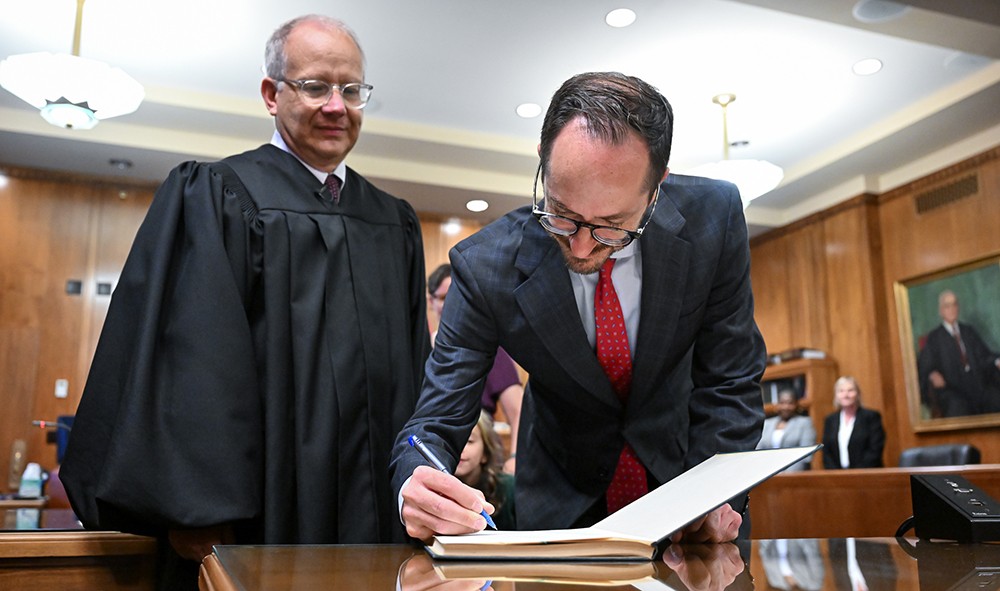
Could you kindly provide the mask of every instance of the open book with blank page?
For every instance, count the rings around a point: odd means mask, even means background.
[[[486,531],[456,536],[437,535],[426,550],[436,559],[515,560],[533,559],[550,560],[653,560],[668,543],[670,535],[798,461],[815,453],[822,445],[801,447],[717,454],[588,528],[524,531]]]

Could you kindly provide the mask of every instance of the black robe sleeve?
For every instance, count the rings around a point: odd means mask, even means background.
[[[255,261],[250,248],[253,220],[211,165],[186,163],[174,170],[159,189],[140,229],[115,290],[79,408],[60,474],[77,515],[86,527],[154,534],[166,527],[198,527],[253,518],[260,511],[261,469],[261,421],[252,338],[245,311],[246,300],[252,291]]]

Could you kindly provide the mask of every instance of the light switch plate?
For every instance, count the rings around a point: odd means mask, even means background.
[[[21,439],[13,440],[10,452],[10,459],[8,467],[8,489],[15,491],[19,488],[20,484],[21,476],[27,462],[27,446],[25,440]]]

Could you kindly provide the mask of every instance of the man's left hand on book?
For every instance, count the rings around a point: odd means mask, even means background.
[[[453,535],[469,533],[484,530],[487,524],[481,513],[484,509],[491,514],[495,511],[494,507],[486,501],[482,492],[466,485],[454,476],[427,466],[420,466],[415,469],[412,476],[401,492],[403,502],[401,514],[408,534],[415,538],[427,541],[436,534]]]
[[[681,530],[671,534],[670,539],[672,543],[720,543],[733,541],[737,538],[742,521],[742,516],[729,505],[725,504],[693,522]]]

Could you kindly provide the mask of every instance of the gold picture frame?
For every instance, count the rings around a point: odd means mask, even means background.
[[[1000,426],[1000,369],[997,365],[997,353],[1000,349],[1000,255],[991,255],[898,282],[894,286],[908,406],[914,431],[937,431]],[[955,296],[960,338],[956,339],[944,325],[940,304],[943,297],[947,308],[951,298],[943,295],[946,290]]]

